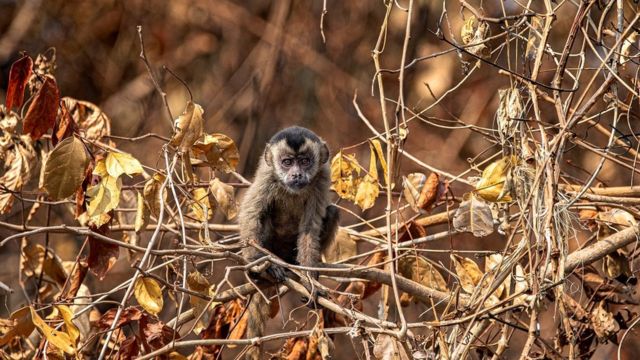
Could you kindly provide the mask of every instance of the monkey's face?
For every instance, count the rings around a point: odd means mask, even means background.
[[[269,144],[265,152],[265,159],[273,168],[276,175],[284,187],[289,191],[296,193],[301,191],[311,184],[318,172],[321,166],[326,163],[328,156],[328,150],[324,142],[318,142],[306,139],[298,146],[294,147],[286,141],[281,141],[274,144]]]

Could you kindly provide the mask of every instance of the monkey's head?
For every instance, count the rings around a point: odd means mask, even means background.
[[[310,184],[322,168],[327,164],[329,157],[329,150],[325,142],[313,132],[305,128],[295,126],[281,130],[272,137],[267,144],[264,154],[264,161],[273,169],[274,173],[285,188],[292,192],[296,192],[300,191]]]

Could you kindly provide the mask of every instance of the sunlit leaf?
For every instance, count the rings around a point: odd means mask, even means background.
[[[230,185],[224,183],[217,178],[214,178],[210,183],[210,189],[213,196],[216,202],[218,208],[224,213],[226,218],[230,220],[236,217],[238,212],[238,204],[235,198],[234,193],[234,188]]]
[[[323,250],[323,254],[326,262],[330,263],[334,263],[357,255],[357,245],[355,241],[349,236],[348,232],[344,229],[339,229],[335,237],[331,243],[327,244]]]
[[[542,19],[540,16],[533,16],[529,18],[531,22],[529,30],[528,39],[525,52],[525,58],[531,61],[535,60],[538,50],[541,38],[542,38],[542,32],[543,28]]]
[[[64,199],[74,194],[81,185],[85,177],[85,171],[90,162],[90,158],[82,141],[74,136],[71,136],[60,142],[53,150],[48,157],[45,165],[44,176],[44,188],[52,199],[57,200]]]
[[[12,313],[9,319],[12,323],[12,324],[6,333],[3,334],[0,338],[0,347],[5,345],[10,342],[13,338],[17,337],[26,338],[32,333],[35,328],[31,316],[31,311],[30,307],[24,307]]]
[[[204,221],[208,220],[212,217],[213,211],[210,204],[209,197],[207,189],[198,187],[192,190],[191,195],[192,193],[193,199],[191,205],[192,214],[195,219],[199,221]]]
[[[148,208],[145,204],[145,200],[143,194],[137,191],[136,194],[137,194],[136,215],[134,225],[134,229],[137,234],[142,230],[145,229],[149,222],[150,218],[150,213]]]
[[[118,206],[120,199],[120,195],[122,186],[122,182],[121,178],[116,178],[108,175],[103,177],[98,184],[91,186],[86,190],[86,196],[89,198],[87,208],[87,214],[91,217],[102,215],[114,209]]]
[[[389,178],[388,167],[386,162],[386,158],[384,153],[382,150],[381,143],[379,139],[373,139],[372,141],[371,139],[371,144],[375,150],[378,159],[380,163],[383,170],[384,180],[385,178],[385,184],[389,184]]]
[[[66,282],[67,275],[60,259],[53,251],[51,248],[47,249],[41,245],[25,240],[24,239],[21,249],[21,269],[24,275],[28,277],[39,277],[43,271],[47,276],[61,286]],[[45,252],[47,256],[45,260]]]
[[[83,101],[68,97],[63,97],[62,100],[71,117],[72,117],[82,136],[89,141],[96,141],[100,140],[105,136],[109,136],[111,133],[111,121],[103,111],[96,105],[87,101]]]
[[[239,152],[234,141],[224,134],[215,133],[213,134],[206,134],[193,146],[194,154],[204,154],[207,159],[207,164],[215,170],[222,171],[227,173],[235,170],[239,160]]]
[[[192,295],[189,298],[190,303],[194,310],[194,315],[197,320],[198,318],[196,325],[193,330],[195,334],[200,334],[201,331],[206,328],[210,321],[213,309],[220,303],[216,302],[209,302],[208,300]],[[188,275],[187,282],[189,289],[208,297],[213,297],[215,294],[208,280],[198,271],[194,271]]]
[[[179,151],[184,152],[188,152],[198,139],[202,136],[203,128],[203,110],[201,106],[190,101],[186,105],[184,112],[174,121],[175,132],[170,142],[171,145],[178,147]]]
[[[448,291],[446,282],[440,273],[431,263],[421,256],[406,256],[401,258],[400,259],[398,265],[399,272],[405,277],[433,289],[441,291]]]
[[[49,129],[53,128],[56,119],[59,99],[59,93],[55,78],[47,74],[44,81],[31,104],[23,121],[23,132],[30,135],[34,141],[40,139]]]
[[[517,165],[517,158],[514,156],[506,156],[492,163],[485,168],[482,174],[481,180],[477,183],[475,193],[487,201],[496,202],[508,202],[512,201],[512,197],[509,191],[510,187],[507,183],[510,171]]]
[[[123,174],[126,174],[130,176],[143,173],[143,169],[139,161],[129,154],[127,153],[123,153],[109,152],[105,160],[105,164],[107,172],[111,177],[117,178]]]
[[[51,344],[70,355],[74,355],[76,352],[74,342],[71,338],[70,335],[64,332],[56,330],[51,327],[36,313],[34,309],[30,307],[31,317],[34,325],[39,331],[47,340]]]
[[[474,196],[473,194],[469,194],[461,204],[454,214],[453,223],[454,229],[459,232],[471,232],[474,236],[479,237],[487,236],[493,232],[493,216],[490,206],[483,200]]]
[[[4,157],[4,164],[0,169],[1,176],[0,177],[0,184],[9,190],[0,189],[0,215],[10,211],[13,203],[14,197],[11,191],[20,192],[22,188],[31,178],[33,172],[32,169],[35,164],[36,155],[30,136],[21,136],[19,141],[11,140],[2,156]]]
[[[66,305],[59,304],[61,305],[56,305],[56,307],[60,313],[64,322],[66,331],[75,347],[77,344],[80,337],[80,331],[77,326],[73,323],[72,318],[73,320],[74,315],[73,311]]]
[[[11,66],[10,70],[5,102],[7,110],[11,110],[14,106],[19,108],[23,105],[25,87],[32,73],[33,62],[30,56],[25,55],[14,62]]]
[[[480,270],[477,264],[473,261],[467,258],[453,254],[450,256],[452,261],[455,266],[455,271],[459,278],[462,289],[469,294],[473,294],[477,285],[479,284],[482,278],[483,274]]]
[[[357,192],[361,168],[356,159],[354,154],[343,154],[341,149],[333,158],[331,162],[331,176],[332,188],[341,198],[353,201],[355,198]]]
[[[475,16],[471,15],[465,22],[461,30],[461,34],[462,42],[466,45],[471,45],[476,44],[478,45],[465,47],[467,51],[477,56],[482,56],[486,54],[488,49],[486,43],[483,43],[489,33],[489,26],[486,22],[478,20]]]
[[[161,287],[156,280],[148,277],[139,277],[134,286],[134,295],[139,304],[148,312],[151,314],[156,315],[162,311],[163,305],[163,296]]]

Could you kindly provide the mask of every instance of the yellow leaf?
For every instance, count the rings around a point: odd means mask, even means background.
[[[171,139],[170,144],[178,147],[179,151],[185,153],[190,150],[196,141],[201,137],[203,130],[203,110],[201,106],[190,101],[186,105],[184,112],[174,121],[175,129],[175,133]]]
[[[29,307],[33,323],[42,335],[46,338],[49,343],[70,355],[74,355],[76,352],[75,348],[74,343],[68,333],[56,330],[51,327],[37,314],[33,308]]]
[[[379,188],[377,180],[373,178],[368,174],[362,179],[359,185],[355,197],[355,204],[359,206],[363,211],[370,208],[374,205],[377,198],[379,194]]]
[[[49,195],[53,200],[60,200],[68,197],[74,194],[81,185],[85,177],[85,172],[90,160],[89,156],[82,141],[74,136],[70,136],[59,143],[50,154],[45,165],[43,186]]]
[[[345,229],[339,229],[335,237],[331,243],[327,244],[323,250],[323,254],[325,258],[325,262],[330,263],[334,263],[357,255],[357,245],[355,241],[351,238]]]
[[[371,142],[377,154],[377,156],[383,170],[383,174],[385,179],[385,184],[389,184],[389,177],[388,168],[386,160],[385,155],[382,150],[381,143],[379,139],[372,139]]]
[[[134,229],[137,234],[142,230],[145,229],[149,222],[150,218],[150,214],[145,202],[144,196],[140,192],[136,191],[137,196],[136,215],[134,223]]]
[[[482,174],[482,177],[476,186],[476,193],[485,200],[493,202],[508,202],[512,201],[508,184],[506,184],[510,172],[517,164],[517,157],[513,155],[511,156],[504,157],[492,163],[485,168]]]
[[[31,316],[30,307],[24,307],[12,313],[9,319],[13,324],[6,333],[3,334],[0,338],[0,347],[1,347],[10,342],[13,338],[17,337],[26,338],[32,333],[35,328]]]
[[[167,192],[166,187],[164,189],[163,187],[166,177],[159,173],[155,173],[152,178],[147,181],[144,186],[143,192],[146,204],[148,207],[152,215],[159,216],[161,203],[161,195],[163,200],[162,202],[166,205]]]
[[[107,171],[105,160],[104,158],[97,160],[96,162],[92,172],[92,174],[97,176],[104,177],[108,176],[109,175]]]
[[[109,152],[107,156],[105,161],[106,169],[109,175],[115,178],[117,178],[123,174],[126,174],[130,176],[143,173],[144,171],[139,161],[129,154],[127,153],[121,153]]]
[[[139,304],[148,312],[151,314],[156,315],[162,311],[163,305],[163,296],[161,287],[155,279],[144,277],[139,277],[134,286],[134,295]]]
[[[401,258],[400,258],[398,266],[399,271],[403,276],[428,287],[434,289],[441,291],[448,291],[446,282],[442,276],[428,260],[420,256],[406,256]]]
[[[225,215],[228,220],[230,220],[236,217],[238,212],[238,205],[235,198],[234,193],[234,189],[232,186],[220,181],[218,178],[214,178],[210,183],[211,192],[215,200],[218,207]]]
[[[210,219],[212,215],[213,211],[210,203],[207,189],[201,188],[196,188],[192,190],[193,200],[191,206],[192,211],[194,218],[200,221],[205,221]]]
[[[209,302],[208,300],[192,295],[190,295],[189,301],[193,308],[195,317],[198,320],[193,330],[196,335],[200,334],[201,331],[207,327],[210,321],[213,309],[220,303],[218,302]],[[188,275],[187,282],[189,289],[206,296],[212,297],[216,294],[212,289],[208,280],[198,271],[194,271]]]
[[[80,332],[77,326],[72,321],[74,314],[70,308],[66,305],[56,305],[56,307],[60,313],[63,319],[65,325],[66,331],[75,346],[77,344],[80,336]]]
[[[467,258],[452,254],[451,259],[455,266],[455,270],[459,278],[461,286],[465,292],[469,294],[473,293],[476,287],[480,282],[482,278],[483,274],[480,270],[477,264],[473,261]]]
[[[108,175],[101,179],[101,180],[98,184],[88,187],[85,194],[90,198],[87,207],[87,214],[91,217],[102,215],[116,208],[119,205],[122,182],[120,178],[115,178]]]
[[[224,134],[215,133],[213,134],[205,134],[202,139],[193,146],[194,154],[204,154],[207,159],[207,163],[215,170],[222,171],[228,173],[235,170],[239,160],[239,152],[234,141]]]
[[[331,164],[331,177],[332,187],[341,198],[353,201],[355,198],[358,186],[359,180],[357,177],[360,174],[361,168],[356,159],[354,154],[343,154],[342,149],[333,157]]]

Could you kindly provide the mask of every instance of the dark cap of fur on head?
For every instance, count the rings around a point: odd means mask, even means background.
[[[269,144],[274,144],[279,142],[285,140],[288,146],[295,151],[298,151],[303,144],[305,144],[305,138],[318,143],[322,141],[315,133],[305,128],[297,126],[293,126],[284,129],[275,134],[269,141]]]

